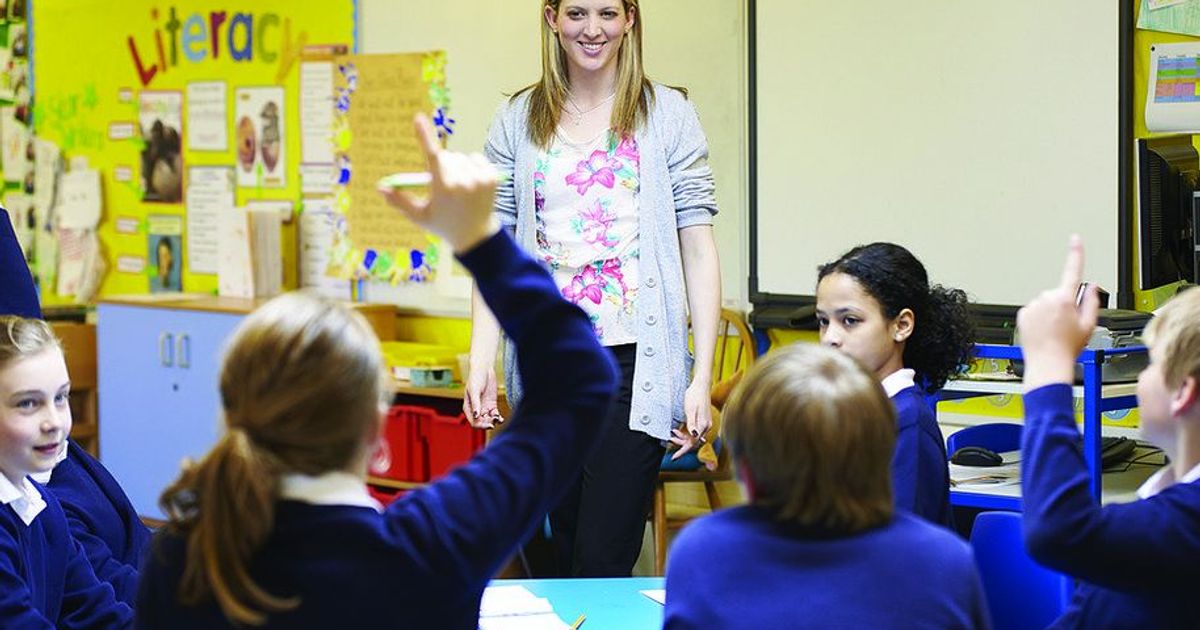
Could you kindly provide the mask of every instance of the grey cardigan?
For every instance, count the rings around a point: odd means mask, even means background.
[[[683,420],[683,397],[691,377],[692,358],[688,348],[687,305],[678,230],[695,225],[710,225],[717,211],[712,171],[708,164],[708,145],[694,108],[681,92],[655,83],[655,97],[647,122],[635,134],[640,155],[639,222],[639,253],[640,284],[635,305],[637,321],[638,354],[635,366],[629,427],[666,441],[673,425]],[[515,231],[516,241],[528,251],[534,251],[536,234],[533,183],[533,170],[539,149],[530,140],[527,126],[529,91],[504,102],[496,112],[486,141],[485,154],[508,179],[498,189],[494,208],[502,225]],[[514,409],[522,393],[514,349],[507,343],[504,361],[507,396]]]

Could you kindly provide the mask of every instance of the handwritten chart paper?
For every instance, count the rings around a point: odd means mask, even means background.
[[[228,144],[227,83],[223,81],[204,81],[187,83],[188,149],[198,151],[216,151],[223,152],[228,150]]]
[[[334,58],[334,144],[336,155],[335,209],[346,216],[346,230],[334,247],[335,268],[343,277],[354,276],[393,282],[420,283],[434,281],[438,258],[438,242],[386,204],[376,189],[378,179],[395,172],[423,172],[427,166],[411,127],[414,115],[421,111],[434,119],[443,119],[448,105],[444,80],[445,53],[429,53],[339,56]]]

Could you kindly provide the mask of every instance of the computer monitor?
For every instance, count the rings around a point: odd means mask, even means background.
[[[1195,229],[1197,213],[1200,209],[1200,199],[1196,198],[1200,168],[1200,159],[1189,135],[1138,140],[1139,238],[1141,289],[1148,290],[1183,281],[1195,283],[1197,276],[1197,247]]]

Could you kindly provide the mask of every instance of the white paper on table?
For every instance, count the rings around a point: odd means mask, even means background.
[[[228,151],[228,134],[227,83],[223,81],[200,81],[187,83],[187,137],[188,149],[198,151]]]
[[[1200,82],[1200,43],[1161,44],[1151,45],[1146,104],[1144,115],[1148,130],[1154,132],[1179,132],[1200,130],[1200,92],[1195,88]]]
[[[481,599],[480,608],[480,617],[488,617],[552,613],[553,609],[548,599],[537,597],[524,586],[516,585],[506,585],[504,586],[490,586],[485,589]]]
[[[55,209],[59,227],[75,229],[90,229],[96,227],[99,221],[101,212],[101,192],[99,171],[92,169],[83,169],[63,173],[59,179],[59,187]]]
[[[570,630],[570,626],[564,622],[555,613],[543,613],[543,614],[508,616],[488,617],[479,619],[479,630]]]
[[[665,589],[650,589],[639,591],[641,594],[661,605],[665,605],[666,595]]]
[[[255,293],[253,267],[252,265],[248,214],[245,208],[236,207],[227,212],[220,213],[218,220],[218,293],[222,296],[248,298],[253,298]]]
[[[335,216],[331,199],[307,199],[299,219],[300,241],[300,286],[310,288],[323,295],[337,299],[350,299],[350,282],[327,275],[335,231]]]
[[[331,164],[335,161],[332,140],[332,134],[334,115],[334,63],[327,61],[301,62],[300,77],[300,114],[302,163],[324,163]]]
[[[186,233],[189,269],[193,273],[214,274],[218,273],[218,224],[220,214],[230,212],[235,205],[235,188],[233,167],[195,166],[189,168],[188,186],[185,192],[185,202],[187,210],[187,228]]]

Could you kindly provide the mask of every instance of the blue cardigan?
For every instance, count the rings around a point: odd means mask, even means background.
[[[952,527],[949,499],[949,476],[945,442],[933,412],[926,400],[926,394],[917,386],[911,386],[896,393],[892,398],[897,414],[897,440],[892,462],[893,491],[896,507],[909,511],[936,524]]]
[[[517,348],[526,385],[525,397],[506,427],[478,456],[446,477],[391,504],[383,514],[364,507],[324,506],[288,501],[278,503],[274,530],[255,558],[250,571],[260,586],[277,595],[301,597],[298,610],[269,616],[270,628],[476,628],[481,594],[488,581],[579,475],[586,451],[600,429],[616,385],[616,372],[608,353],[599,346],[585,313],[563,300],[548,273],[501,232],[460,258],[474,275],[482,295]],[[158,534],[142,573],[136,624],[144,628],[231,628],[214,602],[190,609],[179,604],[177,594],[185,549],[183,539],[164,533]]]
[[[45,500],[46,508],[27,526],[10,506],[0,506],[0,626],[6,629],[59,628],[128,628],[132,622],[132,612],[128,606],[115,600],[111,587],[97,580],[79,544],[73,541],[62,509],[51,493],[34,483]]]
[[[1151,498],[1130,503],[1099,506],[1088,490],[1089,475],[1081,449],[1073,412],[1071,388],[1065,384],[1043,386],[1025,395],[1025,427],[1022,440],[1022,491],[1024,507],[1023,528],[1027,549],[1036,561],[1080,580],[1070,606],[1053,628],[1195,628],[1200,617],[1200,599],[1196,595],[1196,585],[1200,583],[1200,482],[1176,483]]]
[[[765,509],[744,505],[705,516],[686,526],[672,546],[666,577],[665,628],[669,630],[743,628],[987,628],[989,621],[985,600],[969,546],[951,532],[899,510],[890,522],[862,533],[846,536],[774,521]]]
[[[16,315],[28,318],[40,318],[41,314],[37,291],[21,250],[7,211],[0,207],[0,315]]]
[[[136,597],[138,572],[142,557],[150,539],[150,531],[141,521],[126,495],[109,472],[73,441],[68,440],[68,456],[55,467],[47,486],[61,504],[73,536],[82,546],[98,578],[112,585],[118,599],[132,606]]]

